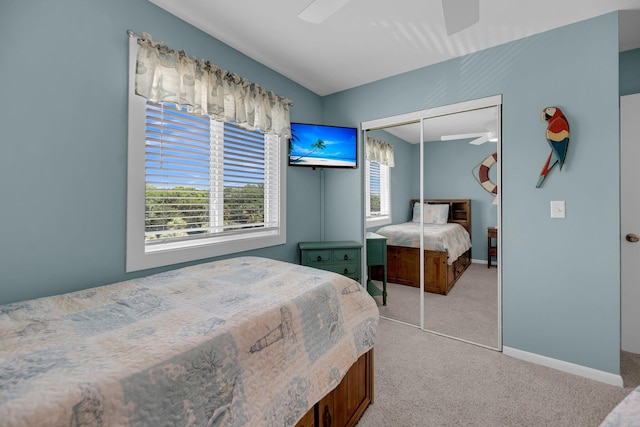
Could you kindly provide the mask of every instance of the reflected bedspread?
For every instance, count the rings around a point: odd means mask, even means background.
[[[396,224],[385,226],[377,230],[376,233],[387,237],[387,246],[399,246],[420,248],[420,232],[423,228],[425,250],[438,251],[444,251],[448,252],[448,257],[447,261],[449,265],[453,264],[461,255],[471,248],[471,242],[469,234],[466,229],[459,224],[454,223],[440,224],[424,224],[424,229],[418,222],[405,222],[407,223]]]

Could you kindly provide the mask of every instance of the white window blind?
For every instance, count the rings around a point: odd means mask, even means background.
[[[242,129],[234,124],[211,120],[211,117],[189,113],[168,102],[156,103],[135,93],[138,43],[135,37],[129,39],[128,141],[127,160],[127,235],[126,271],[130,272],[256,250],[286,244],[286,165],[281,138],[270,131],[268,135]]]
[[[147,101],[146,114],[145,184],[145,242],[146,246],[173,242],[266,231],[279,228],[279,178],[280,162],[279,137],[246,130],[229,123],[223,123],[179,110],[170,104],[157,104]]]
[[[386,217],[390,216],[390,193],[389,166],[370,161],[366,161],[366,186],[367,190],[366,205],[366,212],[367,218],[372,218],[385,216]]]

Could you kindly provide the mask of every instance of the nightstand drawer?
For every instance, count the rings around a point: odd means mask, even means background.
[[[305,259],[304,261],[308,263],[327,262],[331,261],[332,257],[332,250],[307,250],[304,255]]]
[[[325,270],[330,271],[344,275],[353,278],[359,277],[358,272],[359,264],[353,262],[351,263],[343,262],[345,263],[331,263],[321,266]]]
[[[333,261],[353,261],[358,259],[359,257],[360,250],[352,249],[337,249],[333,251]]]

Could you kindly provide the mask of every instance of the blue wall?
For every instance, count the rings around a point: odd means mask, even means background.
[[[211,61],[221,67],[239,74],[295,102],[291,112],[292,121],[318,122],[322,119],[321,98],[162,10],[146,0],[121,0],[99,1],[71,0],[50,1],[44,0],[14,1],[3,1],[0,19],[0,77],[1,82],[0,125],[2,152],[0,158],[0,303],[56,294],[114,282],[159,271],[149,270],[131,274],[125,274],[125,235],[126,195],[128,28],[138,33],[146,32],[171,47]],[[297,241],[318,240],[320,236],[320,179],[317,171],[289,167],[287,185],[288,244],[251,253],[289,261],[297,261]]]
[[[503,204],[503,341],[505,346],[617,374],[619,370],[620,331],[619,224],[619,135],[618,14],[613,13],[328,96],[324,103],[325,121],[356,125],[365,121],[499,94],[503,94],[502,150]],[[571,125],[571,145],[563,171],[553,170],[540,190],[535,188],[538,174],[550,150],[544,137],[546,127],[539,117],[546,106],[558,106],[565,112]],[[327,234],[327,238],[360,238],[362,227],[361,207],[343,208],[345,199],[361,191],[362,180],[333,174],[328,211],[344,213]],[[566,200],[567,217],[563,220],[551,219],[549,204],[551,200]]]
[[[479,145],[472,145],[466,140],[440,141],[424,143],[424,180],[425,198],[456,198],[471,199],[472,225],[471,229],[472,251],[472,259],[477,260],[487,260],[487,227],[493,227],[497,225],[497,206],[492,204],[495,197],[484,190],[474,177],[471,171],[486,157],[496,152],[496,144],[489,142]],[[490,177],[493,183],[497,183],[496,172],[497,166],[490,168]],[[419,190],[414,193],[419,196]]]

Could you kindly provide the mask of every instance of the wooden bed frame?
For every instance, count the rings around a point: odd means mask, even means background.
[[[374,358],[373,348],[358,359],[351,367],[338,386],[324,397],[309,410],[301,420],[294,427],[306,427],[330,425],[334,427],[350,427],[355,426],[369,405],[374,403]]]
[[[452,265],[447,265],[447,252],[424,250],[424,291],[428,292],[447,295],[455,283],[471,263],[471,248],[456,260]],[[394,283],[416,287],[420,287],[420,274],[419,265],[420,249],[416,248],[387,245],[387,282]],[[471,235],[471,199],[423,199],[426,204],[449,204],[449,217],[448,222],[461,224]],[[382,268],[372,268],[372,277],[377,280],[382,280]],[[411,213],[415,203],[419,203],[420,199],[412,199],[411,204]]]

